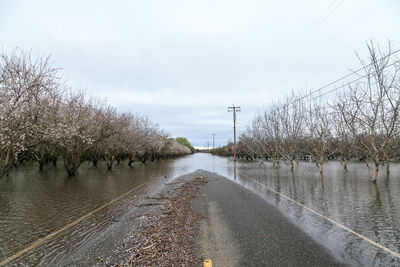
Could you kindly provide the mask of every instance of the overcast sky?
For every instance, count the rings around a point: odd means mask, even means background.
[[[14,1],[0,0],[0,46],[5,52],[17,47],[31,51],[35,55],[50,55],[55,65],[63,68],[64,77],[72,87],[86,90],[89,95],[107,99],[110,104],[123,111],[130,111],[148,115],[174,137],[185,136],[196,146],[212,145],[212,133],[216,133],[216,146],[224,145],[233,136],[232,125],[232,113],[227,113],[227,106],[234,104],[241,106],[242,112],[237,116],[239,131],[243,130],[257,111],[272,101],[284,97],[292,92],[316,89],[360,67],[354,51],[366,56],[366,42],[371,39],[384,45],[390,39],[395,49],[400,48],[400,0],[333,0],[251,1],[186,0],[174,1],[165,0],[111,1]]]

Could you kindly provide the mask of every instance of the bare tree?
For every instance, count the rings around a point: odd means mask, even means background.
[[[281,140],[278,144],[280,155],[284,160],[289,162],[291,170],[292,172],[294,169],[294,164],[301,150],[300,144],[303,137],[304,123],[304,114],[303,105],[302,101],[293,96],[286,99],[286,101],[281,107],[278,111],[281,131],[280,132],[281,136]]]
[[[319,168],[320,174],[323,175],[323,164],[326,159],[330,156],[334,154],[333,144],[334,142],[333,136],[331,130],[331,125],[334,123],[332,118],[334,114],[328,109],[328,105],[320,102],[315,101],[315,99],[310,99],[306,122],[307,128],[308,149],[310,152],[312,159],[316,164]]]
[[[389,162],[386,157],[388,149],[394,136],[399,133],[398,120],[400,102],[399,87],[399,78],[398,73],[400,69],[400,62],[393,57],[391,48],[389,43],[387,52],[383,52],[371,42],[368,44],[369,56],[368,61],[360,60],[364,70],[363,76],[365,79],[354,86],[350,86],[350,93],[346,94],[339,100],[337,105],[346,124],[354,136],[368,155],[373,161],[375,166],[371,181],[375,183],[377,179],[380,164]]]
[[[333,122],[335,135],[335,138],[333,146],[340,158],[340,161],[345,171],[349,170],[347,167],[348,161],[354,158],[358,155],[360,150],[358,145],[356,145],[356,141],[351,132],[348,128],[340,113],[334,110]]]

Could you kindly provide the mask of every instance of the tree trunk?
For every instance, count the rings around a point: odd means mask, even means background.
[[[0,178],[7,174],[7,177],[9,172],[14,165],[15,154],[9,149],[7,149],[5,156],[3,158],[4,154],[0,154]],[[4,151],[0,151],[1,152],[3,152]]]
[[[38,161],[39,163],[39,170],[42,171],[43,171],[44,166],[46,162],[43,160]]]
[[[142,156],[138,157],[140,156],[136,156],[145,166],[146,164],[146,162],[148,158],[146,155]]]
[[[390,165],[389,161],[387,161],[386,166],[386,172],[388,176],[390,173]]]
[[[2,177],[10,175],[9,174],[9,170],[12,168],[7,166],[4,168],[0,169],[0,181]]]
[[[129,157],[129,158],[128,166],[131,167],[132,167],[132,163],[134,163],[134,161],[132,157]]]
[[[95,159],[91,162],[93,163],[93,167],[97,167],[98,160],[96,159]]]
[[[114,161],[107,161],[107,168],[110,172],[112,170],[112,166]]]
[[[292,173],[294,170],[294,165],[293,160],[290,160],[290,167]]]
[[[389,177],[390,173],[390,157],[387,150],[384,151],[384,155],[386,162],[386,172]]]
[[[272,159],[273,163],[273,166],[275,169],[276,163],[275,157]]]
[[[115,162],[115,158],[113,155],[111,156],[106,157],[106,160],[107,168],[110,172],[111,171],[114,160]]]
[[[375,162],[375,166],[373,175],[371,181],[372,183],[376,183],[377,178],[379,171],[379,163]]]
[[[347,164],[347,159],[346,159],[343,164],[344,170],[347,171],[348,171]]]
[[[319,173],[321,174],[321,178],[323,174],[322,174],[324,170],[324,161],[325,157],[324,156],[320,156],[319,159],[318,165],[319,169]]]
[[[79,167],[82,162],[79,158],[76,158],[72,156],[71,158],[67,157],[63,157],[64,165],[68,174],[69,177],[75,176],[77,171]]]
[[[76,175],[77,170],[79,167],[79,165],[77,166],[73,164],[69,165],[71,164],[66,163],[64,164],[66,169],[66,170],[68,174],[68,176],[72,177]]]

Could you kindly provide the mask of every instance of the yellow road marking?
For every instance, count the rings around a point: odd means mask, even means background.
[[[68,229],[94,214],[103,209],[107,207],[141,187],[150,182],[150,180],[147,181],[140,185],[135,187],[127,192],[112,200],[92,211],[81,217],[66,225],[60,229],[51,233],[43,238],[38,240],[27,247],[18,252],[11,256],[5,259],[0,262],[0,266],[3,266],[8,263],[21,256],[31,250],[37,247],[43,243],[54,237],[64,231]]]
[[[204,259],[203,266],[204,267],[212,267],[212,260],[210,259],[206,259],[205,261]]]
[[[400,259],[400,254],[387,248],[380,244],[362,235],[343,225],[333,220],[314,210],[292,199],[285,195],[284,195],[265,185],[246,175],[242,174],[240,175],[244,177],[251,180],[255,183],[282,197],[299,206],[320,217],[339,227],[368,242],[374,246],[381,249],[394,256]]]

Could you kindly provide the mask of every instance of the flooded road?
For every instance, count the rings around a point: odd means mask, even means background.
[[[23,255],[14,262],[30,265],[45,265],[57,263],[61,260],[78,246],[104,229],[124,214],[129,208],[173,178],[200,168],[212,170],[218,166],[219,170],[227,170],[231,160],[224,158],[220,158],[217,164],[208,154],[197,154],[186,157],[150,163],[146,165],[138,164],[131,168],[124,161],[109,172],[104,164],[100,164],[98,168],[94,168],[88,163],[82,164],[76,177],[68,178],[61,161],[56,168],[48,166],[41,173],[36,162],[27,163],[0,180],[0,262],[27,247],[36,241],[65,226],[137,186],[151,179],[149,184],[97,213],[87,219],[59,234],[54,238]]]
[[[287,165],[281,163],[280,167],[274,169],[270,162],[239,163],[237,170],[237,181],[245,187],[251,190],[275,206],[305,232],[318,242],[324,246],[338,259],[350,265],[361,266],[374,266],[378,265],[391,266],[400,266],[400,259],[348,231],[309,211],[266,188],[270,188],[293,200],[342,225],[398,254],[400,250],[400,164],[391,165],[391,174],[388,178],[385,171],[381,171],[377,185],[370,182],[370,178],[373,171],[372,167],[368,168],[363,163],[353,163],[349,165],[349,172],[344,171],[339,162],[331,161],[324,166],[324,177],[320,176],[318,170],[313,163],[301,162],[292,173]]]
[[[119,218],[131,207],[150,192],[153,192],[175,177],[200,169],[216,172],[233,180],[251,190],[276,207],[295,224],[319,243],[328,249],[335,257],[344,262],[355,265],[400,265],[399,259],[344,230],[296,205],[260,185],[265,185],[376,242],[395,252],[400,253],[400,164],[393,164],[390,178],[382,171],[376,185],[369,182],[372,170],[359,163],[349,164],[349,171],[345,172],[338,162],[330,162],[326,164],[323,179],[314,164],[301,162],[291,174],[289,167],[282,163],[279,168],[273,168],[271,163],[238,161],[235,169],[232,159],[217,157],[199,153],[185,157],[142,165],[130,169],[125,161],[110,172],[102,165],[95,169],[89,164],[83,163],[76,178],[68,178],[61,164],[56,168],[49,166],[39,173],[37,164],[29,163],[0,180],[0,261],[22,250],[34,242],[59,229],[150,179],[150,183],[65,231],[22,256],[13,262],[28,265],[40,265],[56,264],[80,245],[103,230]]]

